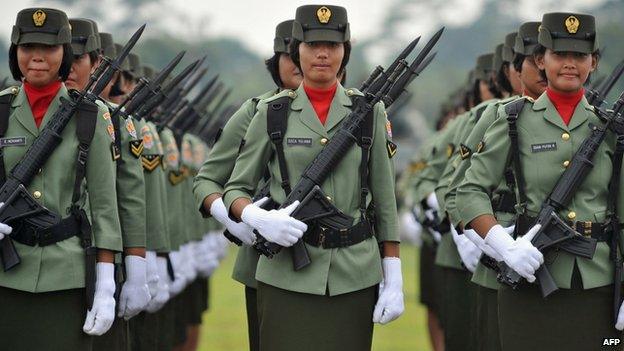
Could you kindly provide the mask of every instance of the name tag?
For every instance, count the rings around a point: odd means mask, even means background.
[[[312,139],[310,138],[287,138],[287,145],[290,146],[303,146],[310,147],[312,144]]]
[[[11,146],[22,146],[26,145],[26,138],[24,137],[13,137],[9,138],[0,138],[0,147]]]
[[[533,153],[549,151],[554,151],[558,148],[555,142],[548,142],[550,143],[532,144],[531,146],[531,150]]]

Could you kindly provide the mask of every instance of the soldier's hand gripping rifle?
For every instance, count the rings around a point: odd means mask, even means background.
[[[431,60],[427,56],[443,33],[441,29],[425,46],[409,67],[405,60],[400,60],[393,72],[389,72],[381,84],[373,84],[368,90],[364,98],[356,99],[353,110],[343,121],[340,128],[328,143],[303,172],[299,180],[280,208],[284,208],[296,201],[301,202],[290,216],[304,222],[315,222],[323,227],[341,230],[349,229],[354,219],[342,212],[332,204],[321,190],[320,186],[357,140],[356,136],[365,118],[373,109],[376,103],[386,100],[392,101],[403,91],[410,77],[421,72]],[[303,240],[299,240],[292,248],[293,268],[299,270],[309,265],[311,261]],[[259,235],[258,240],[254,247],[270,258],[281,250],[281,246],[268,242]]]
[[[70,90],[70,99],[61,98],[60,106],[25,153],[22,158],[9,173],[5,182],[0,189],[0,202],[5,203],[0,209],[0,222],[12,225],[18,225],[20,221],[27,219],[31,224],[46,227],[56,223],[60,220],[59,216],[38,203],[26,189],[38,171],[45,163],[56,148],[62,141],[61,134],[69,122],[77,112],[97,109],[95,102],[102,91],[120,68],[121,63],[132,49],[144,31],[145,25],[142,25],[123,48],[115,60],[104,58],[101,64],[91,76],[85,88],[81,91]],[[10,236],[6,236],[0,243],[0,256],[5,272],[21,262]],[[91,250],[94,256],[95,250]]]
[[[592,132],[583,142],[574,155],[568,167],[559,179],[548,197],[543,203],[534,225],[540,223],[541,227],[531,242],[536,248],[542,252],[554,247],[588,259],[592,258],[596,248],[597,240],[593,238],[588,238],[577,232],[558,216],[558,212],[567,206],[593,167],[593,158],[608,133],[613,129],[619,136],[624,131],[622,127],[624,120],[622,114],[624,110],[624,92],[610,111],[606,112],[596,109],[598,114],[605,122],[605,126],[588,125]],[[558,289],[556,284],[546,266],[542,265],[536,272],[536,277],[541,289],[542,295],[546,297]],[[498,278],[500,282],[515,288],[523,281],[522,277],[503,262],[499,264],[500,272]],[[620,233],[613,233],[615,237]]]

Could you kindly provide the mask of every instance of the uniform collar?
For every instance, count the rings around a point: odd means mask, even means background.
[[[38,137],[40,130],[36,127],[32,112],[28,103],[27,97],[23,87],[21,87],[17,95],[13,100],[11,106],[15,108],[23,106],[22,112],[15,114],[15,117],[23,127],[29,131],[33,135]],[[56,95],[50,104],[44,117],[41,123],[41,127],[43,128],[54,113],[60,107],[60,96],[68,97],[68,91],[63,83]]]
[[[544,111],[543,116],[544,119],[563,130],[570,131],[578,127],[586,122],[588,118],[588,112],[593,112],[593,107],[588,102],[584,95],[578,104],[570,121],[569,125],[566,126],[553,104],[550,100],[545,92],[537,99],[536,99],[532,107],[533,111]]]
[[[339,83],[338,83],[334,97],[331,104],[325,126],[321,124],[306,94],[302,83],[295,92],[296,94],[290,105],[291,110],[300,111],[299,117],[302,123],[321,136],[328,137],[327,132],[331,130],[347,116],[350,111],[347,107],[351,107],[352,103],[351,99],[347,94],[346,89]]]

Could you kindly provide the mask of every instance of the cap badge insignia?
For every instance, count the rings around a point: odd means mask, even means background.
[[[327,24],[328,23],[330,19],[332,14],[330,9],[325,6],[323,6],[317,10],[317,15],[319,22],[323,24]]]
[[[38,10],[33,13],[33,20],[34,24],[36,27],[40,27],[44,25],[47,16],[46,13],[42,10]]]
[[[573,34],[577,33],[580,23],[578,19],[574,16],[569,16],[565,21],[565,25],[568,32],[568,33]]]

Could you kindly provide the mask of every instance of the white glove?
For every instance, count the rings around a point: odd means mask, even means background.
[[[542,253],[533,246],[531,241],[541,227],[539,224],[532,227],[525,235],[514,240],[503,227],[497,224],[490,229],[485,239],[485,243],[490,246],[500,254],[505,262],[508,266],[530,282],[534,282],[536,278],[534,275],[535,271],[544,263],[544,259]]]
[[[422,227],[415,218],[413,214],[408,211],[403,211],[400,216],[400,232],[402,240],[408,242],[412,243],[419,247],[422,246]]]
[[[485,243],[485,241],[477,232],[472,229],[465,229],[463,233],[468,239],[483,251],[483,253],[499,262],[503,261],[502,256],[491,247]]]
[[[98,262],[96,265],[96,283],[94,299],[92,308],[87,313],[83,327],[83,331],[88,334],[98,336],[102,335],[108,331],[112,325],[115,318],[115,302],[114,295],[115,291],[114,264],[110,263]]]
[[[214,244],[214,239],[215,235],[208,233],[210,234],[205,235],[203,239],[200,244],[201,249],[202,247],[203,254],[202,259],[199,270],[199,274],[206,278],[210,276],[219,265],[218,253]]]
[[[129,255],[124,258],[126,275],[126,279],[123,284],[119,299],[118,317],[122,317],[126,320],[128,320],[141,312],[147,305],[151,298],[147,281],[147,266],[146,259],[135,255]]]
[[[379,286],[379,297],[374,309],[373,318],[374,323],[386,324],[398,318],[404,311],[404,295],[402,289],[403,286],[401,268],[401,262],[399,258],[393,257],[387,257],[382,259],[382,265],[384,278]]]
[[[223,202],[222,198],[217,198],[212,204],[210,208],[210,212],[213,217],[218,221],[225,226],[230,233],[247,245],[251,245],[256,241],[256,236],[253,232],[253,228],[247,224],[243,222],[237,223],[230,219],[228,215],[227,210]],[[268,200],[265,196],[265,201]]]
[[[431,209],[437,211],[439,210],[439,205],[435,192],[432,192],[427,196],[426,201],[427,206]]]
[[[624,304],[623,302],[619,310],[617,320],[615,326],[616,329],[620,331],[624,330]]]
[[[157,256],[156,252],[152,251],[146,251],[145,257],[146,263],[147,280],[147,284],[151,298],[153,299],[156,295],[158,291],[158,285],[160,277],[159,278],[158,271],[157,260]]]
[[[153,313],[157,311],[164,306],[170,297],[169,288],[170,290],[170,283],[171,283],[167,267],[167,259],[163,257],[156,257],[156,261],[158,272],[158,283],[156,291],[152,298],[148,304],[146,310],[151,313]]]
[[[182,251],[184,255],[184,274],[186,275],[186,279],[189,284],[195,280],[197,276],[196,266],[195,263],[194,251],[195,242],[188,242],[182,246]]]
[[[0,223],[0,240],[4,239],[5,236],[11,234],[12,230],[12,227],[6,224],[2,223]],[[0,209],[4,204],[4,202],[0,202]]]
[[[290,216],[299,204],[299,201],[295,201],[287,207],[282,209],[267,211],[253,204],[248,205],[242,210],[241,218],[244,222],[257,229],[260,234],[269,241],[285,247],[289,247],[295,244],[303,235],[307,228],[306,224]]]
[[[187,284],[186,277],[183,271],[184,267],[184,263],[183,262],[184,258],[181,252],[180,253],[181,247],[180,250],[170,252],[169,256],[173,270],[174,274],[174,280],[170,286],[170,295],[174,296],[178,294],[183,291]]]
[[[479,262],[482,252],[483,251],[468,238],[464,235],[459,235],[454,227],[451,224],[450,228],[452,235],[454,241],[461,259],[464,265],[470,272],[474,273]]]

